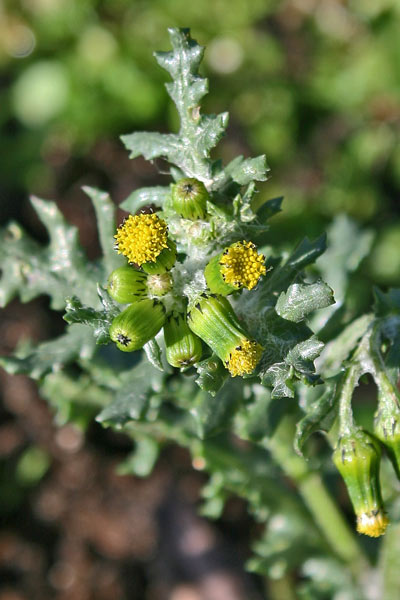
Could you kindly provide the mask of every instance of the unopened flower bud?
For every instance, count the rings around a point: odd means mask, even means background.
[[[209,194],[203,183],[193,178],[185,178],[178,181],[176,184],[172,185],[172,204],[175,211],[184,218],[192,220],[203,219],[206,215],[207,200],[209,199]]]
[[[172,289],[173,285],[173,281],[171,276],[168,272],[159,274],[148,275],[147,280],[147,289],[150,296],[154,296],[161,297],[168,293]]]
[[[108,285],[107,289],[110,296],[116,301],[120,303],[132,303],[142,299],[146,298],[147,294],[146,282],[147,276],[145,273],[137,270],[130,266],[123,266],[113,271],[108,279]]]
[[[221,253],[211,259],[207,265],[204,273],[208,287],[212,293],[227,295],[244,287],[250,290],[256,286],[261,276],[266,274],[265,258],[262,254],[258,254],[255,246],[252,242],[243,240],[235,243],[228,247]]]
[[[130,352],[141,348],[158,333],[165,321],[165,307],[160,301],[153,299],[145,299],[132,304],[113,319],[109,332],[111,338],[116,344],[119,349],[125,352]]]
[[[360,428],[339,438],[338,445],[333,454],[333,460],[344,480],[357,518],[357,531],[371,537],[378,537],[384,534],[388,523],[388,519],[384,510],[379,481],[380,449],[378,444],[373,437]]]
[[[203,296],[188,314],[188,323],[191,330],[207,343],[214,352],[222,361],[232,376],[251,374],[261,358],[262,348],[255,340],[250,340],[238,320],[228,300],[221,296]]]
[[[187,323],[185,314],[172,314],[167,317],[164,327],[164,336],[166,347],[166,356],[168,363],[175,367],[182,368],[186,368],[194,364],[200,360],[202,355],[202,343],[199,337],[192,332]]]

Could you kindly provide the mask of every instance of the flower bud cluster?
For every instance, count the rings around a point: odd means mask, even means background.
[[[177,259],[176,243],[169,234],[167,222],[156,213],[128,215],[118,228],[115,238],[115,249],[126,258],[128,264],[112,272],[108,282],[108,292],[115,301],[129,305],[114,320],[110,328],[110,336],[120,350],[129,352],[141,348],[163,328],[167,360],[172,366],[185,369],[201,360],[203,353],[203,341],[221,360],[232,376],[245,376],[253,373],[261,357],[262,349],[260,344],[246,333],[244,325],[239,321],[227,296],[244,288],[252,291],[266,271],[264,255],[258,253],[252,241],[240,240],[223,249],[217,254],[207,258],[204,264],[204,279],[207,286],[195,300],[185,297],[181,286],[174,284],[179,278],[180,263]],[[171,187],[171,205],[176,215],[187,221],[206,222],[208,217],[207,208],[211,198],[203,183],[192,178],[183,178]]]

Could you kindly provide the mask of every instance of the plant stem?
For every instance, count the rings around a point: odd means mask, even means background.
[[[361,374],[361,369],[357,362],[355,362],[347,369],[344,381],[342,385],[339,401],[339,436],[349,435],[354,427],[354,422],[352,408],[352,398],[354,389],[358,383],[359,378]]]
[[[288,575],[279,579],[266,579],[266,584],[268,596],[271,600],[296,600],[295,592],[292,581]]]
[[[306,461],[293,452],[293,442],[295,427],[292,417],[288,415],[283,418],[272,438],[266,440],[266,446],[282,469],[295,481],[302,497],[320,529],[333,550],[345,563],[351,563],[356,573],[365,561],[354,535],[330,495],[318,473],[310,471]]]
[[[319,474],[315,472],[310,472],[303,478],[297,482],[299,491],[325,537],[336,554],[342,559],[347,562],[358,561],[361,555],[361,551],[354,535],[351,531],[325,486]]]

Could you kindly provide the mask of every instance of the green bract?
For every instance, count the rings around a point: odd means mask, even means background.
[[[141,348],[152,338],[157,334],[163,325],[165,320],[165,309],[162,303],[156,300],[145,299],[134,303],[113,319],[110,329],[110,337],[116,344],[119,349],[125,352],[130,352]]]
[[[204,183],[193,178],[182,178],[174,185],[172,185],[172,205],[175,211],[184,218],[192,220],[202,219],[206,216],[207,200],[209,199],[209,195],[205,186]]]
[[[382,500],[379,477],[379,469],[381,453],[378,445],[370,435],[360,429],[353,431],[347,435],[340,438],[333,455],[333,460],[345,482],[357,517],[357,531],[372,537],[378,537],[384,534],[387,526],[388,520],[385,513]]]
[[[186,321],[186,315],[182,314],[171,314],[168,317],[164,326],[164,336],[166,348],[166,356],[168,363],[175,367],[181,368],[185,368],[189,367],[200,360],[202,355],[202,345],[201,341],[189,328]]]
[[[115,270],[109,275],[107,290],[111,297],[119,303],[131,303],[147,297],[147,276],[146,274],[136,270],[129,266],[125,266]]]

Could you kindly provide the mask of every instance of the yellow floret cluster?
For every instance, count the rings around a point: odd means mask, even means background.
[[[266,269],[264,264],[265,258],[262,254],[258,254],[255,246],[252,242],[240,241],[227,248],[221,257],[220,262],[220,271],[225,282],[226,283],[238,288],[244,287],[250,290],[256,286],[261,275],[265,275]]]
[[[262,347],[260,344],[253,340],[244,339],[239,346],[238,346],[230,353],[229,358],[226,362],[226,365],[232,377],[245,375],[253,372],[261,357],[262,351]]]
[[[130,263],[134,263],[141,265],[147,262],[155,262],[162,250],[167,247],[167,223],[155,214],[140,214],[135,216],[130,215],[118,229],[115,236],[118,253],[124,255]]]
[[[386,530],[389,521],[386,515],[382,510],[378,510],[369,514],[368,513],[364,513],[358,516],[357,521],[357,530],[359,533],[367,535],[371,537],[378,537],[384,534]]]

